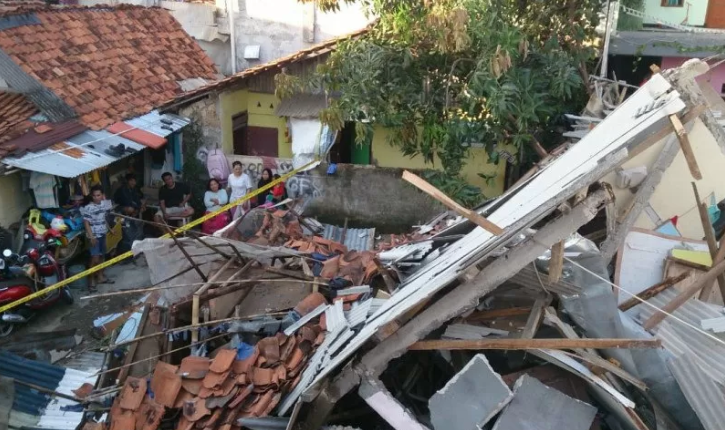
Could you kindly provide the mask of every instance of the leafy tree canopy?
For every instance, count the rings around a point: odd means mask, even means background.
[[[563,112],[580,110],[585,92],[586,63],[596,55],[592,42],[602,4],[602,0],[365,0],[366,7],[378,20],[364,37],[343,41],[312,77],[303,79],[282,73],[276,76],[277,92],[281,98],[298,92],[323,89],[333,97],[329,108],[321,112],[321,120],[339,130],[345,121],[355,121],[358,143],[370,141],[373,123],[391,128],[390,143],[409,156],[420,154],[430,163],[437,154],[447,174],[456,176],[464,165],[469,143],[483,143],[494,162],[498,161],[497,145],[512,144],[518,149],[542,151],[539,140]],[[316,0],[323,9],[335,10],[343,0]]]

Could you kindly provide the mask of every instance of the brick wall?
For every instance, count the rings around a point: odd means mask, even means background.
[[[725,0],[709,0],[705,23],[706,28],[725,28]]]

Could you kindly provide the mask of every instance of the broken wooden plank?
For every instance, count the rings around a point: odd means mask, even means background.
[[[192,299],[192,325],[196,327],[199,323],[199,316],[200,296],[206,292],[226,269],[236,260],[234,259],[229,259],[213,276],[206,281],[204,285],[194,292]],[[191,329],[191,339],[193,343],[198,341],[198,329]]]
[[[719,247],[717,252],[713,259],[712,265],[715,265],[725,260],[725,235],[722,236],[719,242]],[[718,284],[720,285],[721,298],[725,301],[725,290],[722,289],[722,284]],[[710,296],[703,296],[701,293],[700,298],[701,300],[708,301]]]
[[[603,358],[593,349],[578,349],[573,350],[580,355],[575,357],[587,362],[592,365],[605,370],[619,377],[635,386],[643,391],[647,391],[648,387],[644,382],[636,378],[618,366]],[[559,317],[554,309],[549,307],[545,311],[545,316],[544,321],[548,324],[554,327],[565,337],[571,339],[578,339],[580,338],[572,326],[562,321]]]
[[[376,266],[380,273],[383,279],[387,289],[389,293],[393,293],[396,288],[396,284],[387,268],[386,268],[376,256],[372,261]]]
[[[139,342],[134,342],[128,349],[124,358],[124,362],[116,379],[118,380],[118,384],[122,385],[125,381],[127,377],[134,360],[134,357],[138,348]],[[151,306],[147,305],[145,307],[141,317],[139,321],[139,325],[137,331],[138,336],[142,335],[143,329],[145,326],[150,312]]]
[[[432,340],[418,341],[407,348],[411,350],[515,350],[538,349],[570,349],[583,348],[606,349],[618,348],[631,349],[652,349],[661,347],[661,340],[657,339],[605,339],[581,338],[579,339],[489,339],[467,340]]]
[[[560,241],[551,247],[551,256],[549,266],[548,275],[548,279],[549,283],[554,283],[558,282],[561,278],[563,269],[564,259],[564,241]]]
[[[503,234],[504,230],[477,213],[460,205],[435,187],[416,175],[406,170],[403,174],[402,178],[437,200],[445,206],[489,232],[498,236]]]
[[[619,305],[619,310],[624,312],[630,309],[644,301],[648,300],[663,291],[687,278],[690,274],[690,272],[686,272],[674,277],[670,277],[660,282],[649,287],[635,296]]]
[[[702,202],[696,183],[692,182],[693,193],[695,198],[699,216],[703,229],[705,239],[714,265],[719,252],[718,245],[709,216],[707,206]],[[703,300],[711,296],[714,283],[710,283],[703,288],[699,297]],[[716,279],[723,298],[725,298],[725,275],[720,274]]]
[[[658,310],[645,322],[643,326],[646,330],[650,330],[659,324],[667,315],[672,313],[681,306],[688,300],[696,294],[706,285],[713,282],[721,273],[725,272],[725,260],[712,267],[699,281],[694,283],[685,290],[679,294],[671,301],[660,310]]]
[[[189,262],[193,268],[195,270],[202,280],[206,282],[208,280],[205,274],[201,270],[196,262],[192,258],[190,255],[181,244],[169,226],[165,223],[165,227],[169,235],[184,256]]]
[[[535,302],[527,320],[525,328],[520,337],[523,339],[533,339],[541,323],[544,314],[544,310],[548,307],[552,300],[552,296],[547,294],[545,297],[538,298]]]
[[[668,137],[675,130],[669,122],[666,126],[661,128],[656,132],[652,134],[630,151],[629,157],[630,159],[634,158],[655,144]],[[681,122],[686,125],[699,117],[707,110],[707,106],[703,104],[699,104],[691,107],[681,118]]]
[[[675,131],[675,135],[677,138],[681,148],[692,177],[698,180],[702,180],[702,174],[697,163],[694,152],[693,150],[686,130],[679,118],[676,114],[671,114],[669,119]]]

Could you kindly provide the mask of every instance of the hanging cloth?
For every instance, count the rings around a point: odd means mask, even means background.
[[[56,208],[59,206],[55,189],[56,185],[56,181],[54,176],[47,174],[35,172],[32,172],[29,184],[34,193],[37,208],[41,209]]]

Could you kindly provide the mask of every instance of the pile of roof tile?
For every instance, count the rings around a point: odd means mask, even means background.
[[[289,336],[281,333],[261,339],[254,347],[244,344],[237,349],[219,349],[213,359],[189,355],[177,366],[162,362],[158,362],[150,380],[128,377],[120,394],[114,402],[110,415],[110,430],[125,430],[134,429],[153,430],[158,428],[167,409],[177,409],[182,412],[174,428],[178,430],[188,430],[192,428],[231,430],[240,427],[235,424],[238,418],[267,416],[277,405],[283,396],[297,385],[310,355],[324,340],[325,334],[319,324],[309,324],[300,328],[298,332]]]

